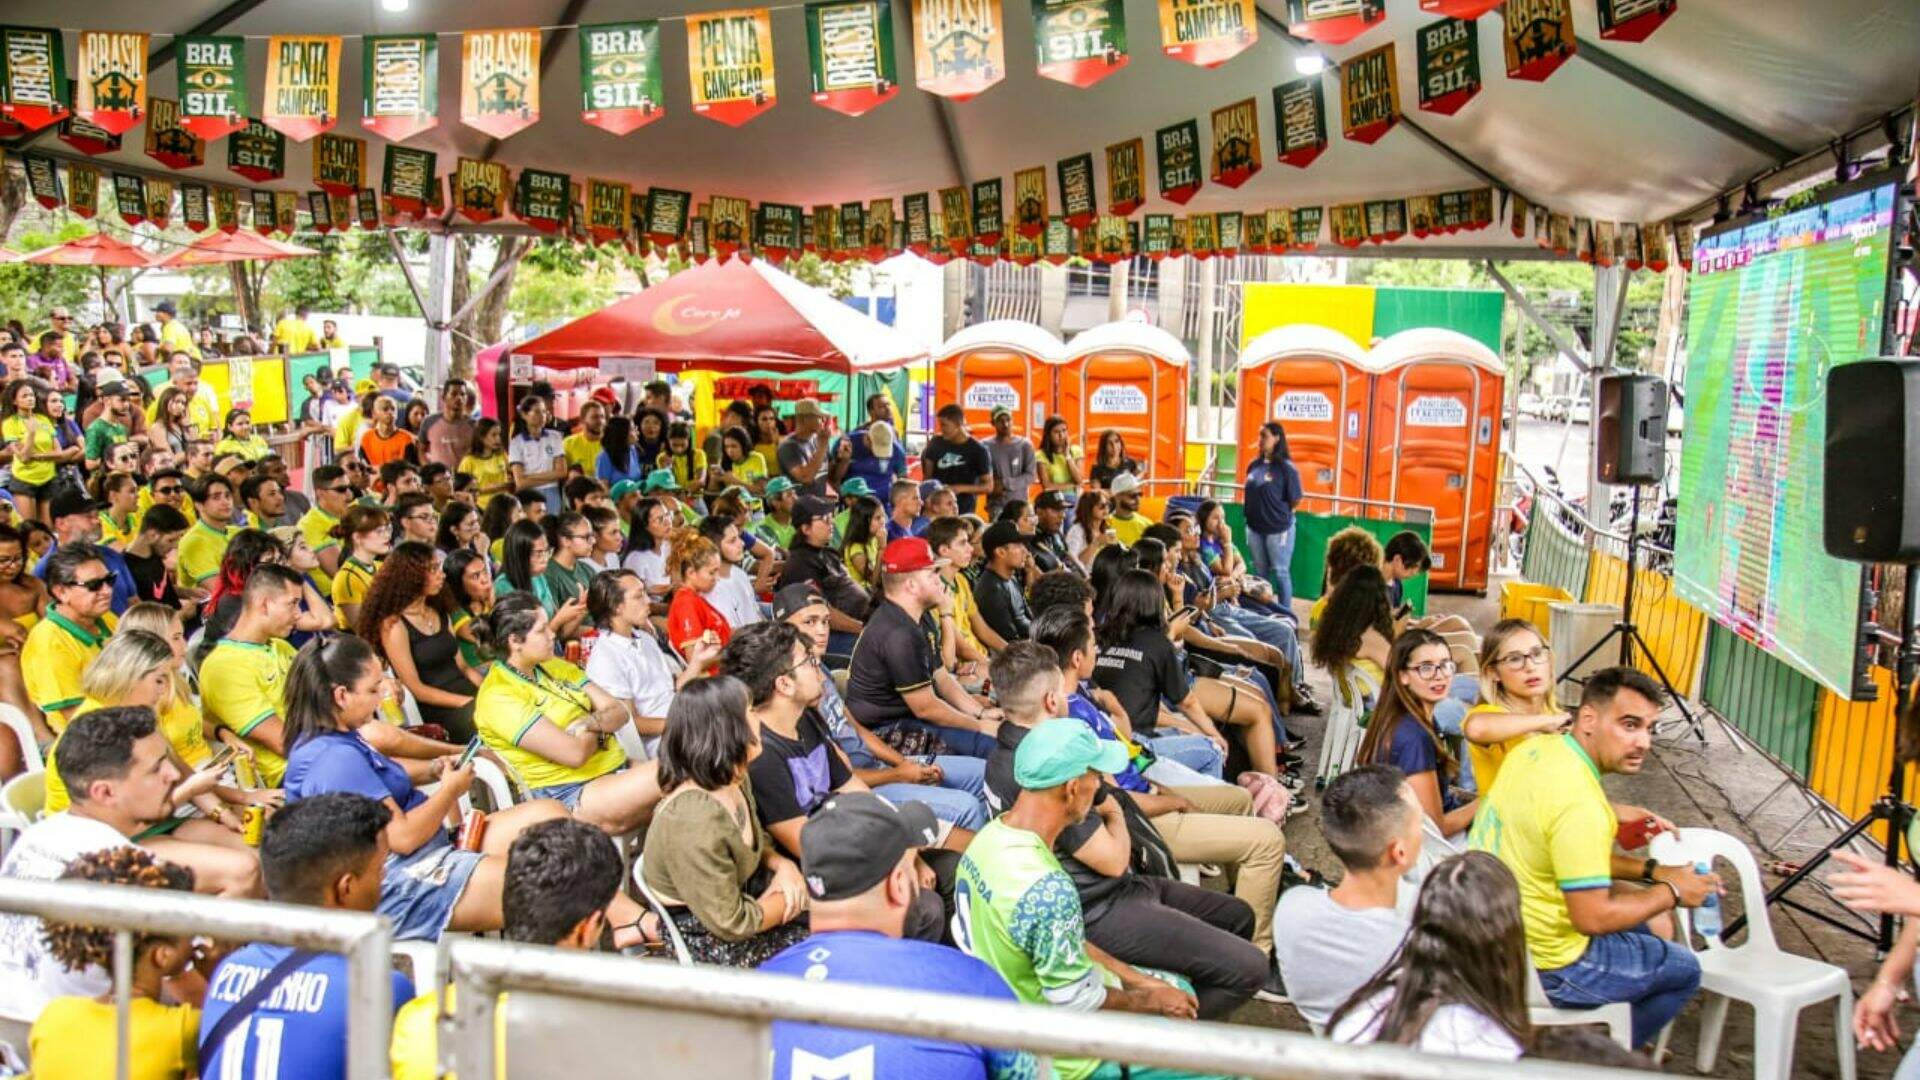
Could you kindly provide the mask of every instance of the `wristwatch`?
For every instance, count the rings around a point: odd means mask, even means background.
[[[1641,877],[1641,881],[1646,884],[1651,884],[1656,881],[1655,872],[1659,864],[1656,859],[1648,858],[1644,863]]]

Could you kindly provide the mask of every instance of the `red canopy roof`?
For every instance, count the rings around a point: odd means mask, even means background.
[[[735,259],[695,266],[606,308],[507,350],[517,356],[530,356],[538,363],[559,368],[594,363],[605,357],[654,358],[658,370],[781,370],[873,371],[895,368],[924,357],[926,351],[906,335],[855,310],[761,260],[748,263]]]

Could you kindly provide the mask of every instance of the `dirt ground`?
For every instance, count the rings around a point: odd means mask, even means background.
[[[1670,713],[1675,725],[1663,727],[1650,760],[1639,776],[1607,778],[1606,786],[1618,799],[1651,808],[1682,826],[1706,826],[1739,836],[1754,850],[1766,888],[1780,880],[1763,869],[1770,858],[1801,860],[1840,831],[1817,817],[1788,835],[1812,804],[1792,787],[1774,793],[1786,776],[1762,754],[1732,737],[1715,719],[1707,718],[1704,746]],[[1776,939],[1783,950],[1840,965],[1851,974],[1856,995],[1867,987],[1879,965],[1872,944],[1778,904],[1769,910]],[[1807,1008],[1800,1017],[1792,1077],[1837,1078],[1835,1012],[1831,1001]],[[1752,1077],[1754,1013],[1747,1005],[1733,1003],[1712,1077]],[[1314,809],[1294,817],[1286,827],[1289,850],[1308,866],[1337,875],[1337,863],[1319,836],[1316,795]],[[1664,1072],[1699,1075],[1695,1067],[1701,1004],[1696,998],[1674,1023]],[[1431,611],[1461,614],[1481,630],[1497,619],[1497,581],[1487,597],[1436,596]],[[1237,1021],[1303,1031],[1307,1026],[1290,1005],[1272,1005],[1255,1000],[1240,1010]],[[1899,1055],[1859,1052],[1858,1075],[1865,1080],[1892,1077]],[[1811,881],[1798,887],[1792,897],[1811,908],[1845,918],[1844,911]],[[1308,739],[1308,761],[1318,755],[1319,717],[1298,717],[1292,726]],[[1898,1016],[1903,1034],[1920,1028],[1920,1010],[1906,1005]],[[1728,919],[1745,909],[1744,899],[1730,882],[1725,914]],[[1319,677],[1320,696],[1325,699],[1324,677]]]

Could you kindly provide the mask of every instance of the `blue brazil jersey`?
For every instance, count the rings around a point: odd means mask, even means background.
[[[345,956],[321,953],[287,975],[252,1014],[233,1026],[219,1046],[212,1047],[200,1065],[200,1075],[211,1080],[331,1080],[345,1076],[347,1047],[348,965]],[[219,965],[210,981],[202,1021],[202,1034],[206,1033],[292,950],[287,946],[252,944],[238,949]],[[412,983],[405,975],[394,972],[391,991],[394,1010],[415,996]]]

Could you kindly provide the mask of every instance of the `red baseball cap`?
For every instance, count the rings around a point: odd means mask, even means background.
[[[950,560],[934,557],[930,546],[924,538],[907,537],[891,541],[884,550],[881,559],[883,571],[890,574],[903,574],[947,565]]]
[[[608,406],[614,406],[618,404],[618,397],[610,387],[602,386],[595,389],[590,396],[590,400],[598,402]]]

